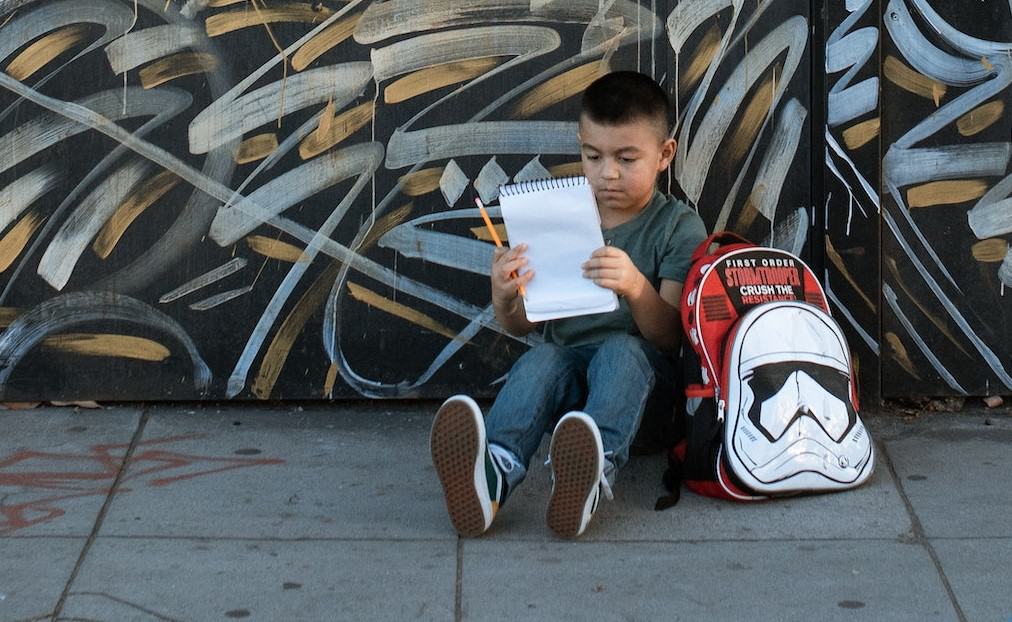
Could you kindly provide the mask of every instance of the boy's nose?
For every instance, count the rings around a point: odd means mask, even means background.
[[[614,179],[618,178],[619,174],[619,168],[617,163],[613,161],[607,161],[602,168],[602,177],[609,179]]]

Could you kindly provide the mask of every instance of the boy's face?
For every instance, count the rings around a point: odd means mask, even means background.
[[[658,126],[645,119],[637,119],[618,125],[605,125],[597,123],[585,116],[580,117],[578,138],[581,144],[581,155],[584,174],[590,181],[603,219],[621,222],[630,219],[646,206],[655,191],[657,175],[669,166],[675,152],[675,141],[666,136]]]

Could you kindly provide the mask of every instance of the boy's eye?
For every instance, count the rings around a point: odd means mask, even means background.
[[[589,160],[594,161],[598,160],[600,156],[596,154],[585,154],[585,158]]]
[[[635,162],[635,158],[629,157],[624,157],[620,158],[620,160],[625,163],[630,163]]]

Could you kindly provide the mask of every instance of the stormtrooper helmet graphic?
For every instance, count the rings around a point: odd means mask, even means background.
[[[757,309],[743,320],[732,352],[728,396],[727,446],[729,459],[735,471],[746,483],[760,491],[819,490],[851,487],[870,474],[872,451],[870,439],[852,402],[849,358],[845,341],[837,326],[824,314],[816,313],[802,303],[788,303]]]

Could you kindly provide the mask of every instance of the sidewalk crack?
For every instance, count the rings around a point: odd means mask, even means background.
[[[884,462],[893,480],[899,494],[905,506],[912,525],[913,537],[910,542],[921,546],[927,551],[951,603],[960,622],[969,622],[960,605],[949,580],[942,566],[941,561],[930,540],[926,535],[924,528],[902,484],[901,480],[889,455],[884,443],[879,443],[878,447],[880,456],[885,459],[879,462]]]
[[[55,607],[51,619],[55,621],[59,618],[70,592],[72,586],[103,524],[105,517],[118,490],[123,477],[130,464],[134,452],[142,436],[149,417],[149,410],[146,406],[140,415],[138,423],[112,485],[96,518],[95,522]]]

